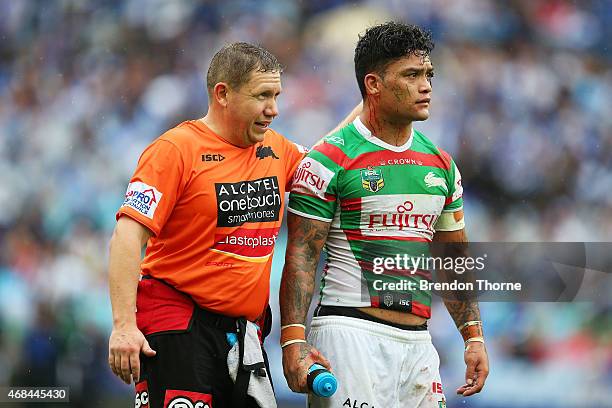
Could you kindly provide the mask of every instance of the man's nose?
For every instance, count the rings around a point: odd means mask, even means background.
[[[421,81],[421,83],[419,91],[422,93],[429,93],[432,91],[432,87],[430,79],[426,78],[424,79],[426,80]]]
[[[273,98],[266,107],[264,113],[266,116],[270,116],[275,117],[279,114],[277,101]]]

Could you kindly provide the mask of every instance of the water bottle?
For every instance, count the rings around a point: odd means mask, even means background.
[[[232,347],[237,343],[238,339],[237,333],[236,333],[228,332],[230,333],[226,333],[226,338],[228,343],[230,347]]]
[[[308,371],[307,380],[308,388],[316,395],[320,397],[330,397],[337,391],[337,381],[336,377],[323,366],[319,364],[313,364]]]

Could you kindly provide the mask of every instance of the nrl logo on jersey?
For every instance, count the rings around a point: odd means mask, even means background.
[[[434,172],[429,172],[424,178],[425,183],[428,188],[437,187],[437,186],[441,187],[446,191],[448,192],[448,188],[446,182],[443,178],[436,176]]]
[[[374,193],[380,191],[385,185],[383,176],[381,170],[370,166],[367,169],[361,170],[362,187],[366,190]]]

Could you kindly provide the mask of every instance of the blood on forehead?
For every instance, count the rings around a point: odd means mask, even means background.
[[[400,60],[399,64],[404,68],[409,67],[413,69],[424,69],[428,70],[433,69],[433,66],[429,55],[424,52],[413,52],[408,54]]]
[[[425,51],[418,51],[418,50],[409,54],[408,56],[413,55],[420,59],[421,64],[425,65],[426,64],[430,64],[431,66],[431,62],[430,55]]]

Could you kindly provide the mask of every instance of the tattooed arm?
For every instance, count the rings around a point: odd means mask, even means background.
[[[316,268],[319,260],[321,250],[326,240],[329,229],[330,223],[302,217],[289,212],[287,216],[288,232],[288,240],[284,268],[281,282],[279,298],[281,314],[281,325],[296,324],[305,324],[314,289]],[[294,343],[283,348],[283,370],[289,386],[294,392],[307,392],[306,376],[308,368],[316,361],[330,369],[330,363],[314,348],[306,343]]]
[[[480,320],[480,314],[477,300],[473,300],[474,296],[466,296],[465,293],[444,291],[443,299],[446,307],[458,328],[467,321]],[[455,258],[468,256],[467,251],[468,246],[467,237],[464,229],[456,231],[438,231],[434,236],[434,242],[438,243],[436,249],[436,255],[438,256]],[[439,279],[445,281],[450,282],[456,279],[465,282],[470,282],[474,280],[473,274],[468,271],[462,274],[458,274],[451,270],[440,271]]]
[[[472,395],[481,391],[489,371],[488,357],[484,343],[476,342],[470,342],[464,353],[464,358],[466,365],[466,383],[457,389],[457,393],[466,396]],[[444,292],[442,296],[446,307],[458,328],[468,321],[481,321],[479,307],[473,292],[469,293],[460,293]],[[433,255],[447,257],[466,257],[468,244],[465,228],[457,231],[439,231],[434,235],[435,249]],[[474,282],[473,273],[467,271],[462,274],[458,274],[453,271],[440,271],[438,279],[450,282],[455,279],[464,282]]]

